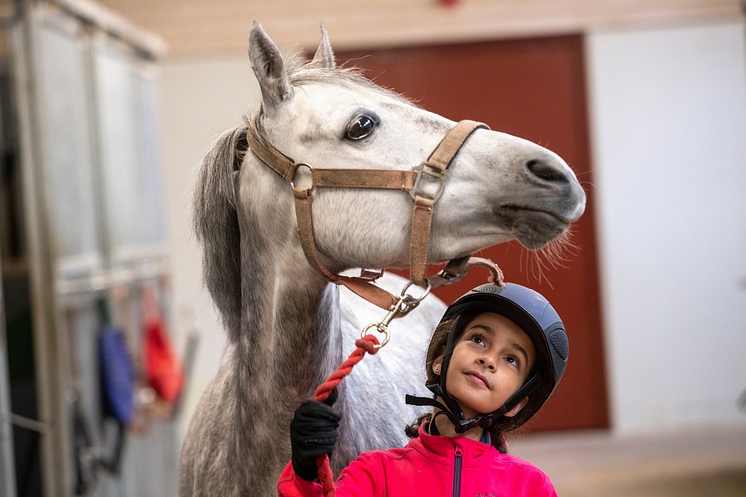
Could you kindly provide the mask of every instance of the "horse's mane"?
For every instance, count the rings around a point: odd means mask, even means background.
[[[234,172],[238,170],[248,145],[246,141],[246,124],[227,131],[218,137],[200,164],[194,189],[193,206],[193,221],[197,238],[202,245],[203,271],[204,281],[221,315],[231,340],[237,340],[240,330],[241,304],[241,259],[239,226],[236,208],[235,181]]]

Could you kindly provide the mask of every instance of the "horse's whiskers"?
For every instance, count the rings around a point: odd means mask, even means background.
[[[573,233],[571,229],[564,232],[561,236],[547,244],[539,253],[546,258],[548,263],[555,269],[559,267],[566,268],[565,264],[575,257],[579,256],[581,248],[572,241]]]
[[[523,248],[520,254],[518,267],[521,273],[528,275],[540,284],[544,281],[552,288],[553,287],[547,275],[548,271],[560,268],[567,268],[570,261],[579,255],[580,251],[580,247],[572,241],[573,233],[569,230],[548,244],[542,249],[537,251],[533,251]]]

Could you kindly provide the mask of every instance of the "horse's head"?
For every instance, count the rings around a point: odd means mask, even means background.
[[[314,167],[348,169],[411,170],[423,162],[455,123],[445,118],[418,108],[398,95],[377,86],[349,70],[338,69],[325,31],[322,26],[322,40],[313,60],[306,65],[283,57],[259,24],[255,22],[249,38],[249,55],[262,92],[261,127],[267,141],[284,154]],[[502,133],[481,129],[475,132],[459,152],[448,170],[445,188],[434,209],[429,257],[430,261],[442,261],[468,254],[485,247],[515,239],[529,249],[539,249],[563,233],[584,211],[585,195],[572,171],[559,156],[528,141]],[[319,188],[314,192],[313,219],[318,250],[329,259],[330,268],[407,266],[409,257],[409,242],[412,212],[412,197],[406,191]]]
[[[258,23],[253,24],[249,40],[249,55],[261,89],[262,105],[257,124],[266,142],[295,161],[324,169],[412,170],[424,162],[456,123],[421,109],[398,95],[378,86],[349,69],[338,69],[323,26],[321,43],[312,61],[304,65],[298,58],[285,58]],[[515,239],[529,249],[539,249],[565,232],[584,211],[585,195],[571,169],[555,153],[522,139],[485,129],[475,130],[458,152],[447,171],[444,189],[433,210],[428,259],[435,263],[460,257],[490,246]],[[242,252],[260,250],[240,247],[239,231],[245,234],[245,242],[261,245],[265,252],[291,246],[295,252],[274,253],[274,257],[302,268],[309,267],[297,253],[296,218],[291,185],[250,152],[242,156],[247,147],[245,125],[222,134],[203,162],[195,194],[195,225],[198,238],[203,242],[205,281],[232,331],[238,329],[241,305]],[[405,267],[409,265],[413,204],[411,193],[403,190],[343,188],[317,188],[313,194],[313,232],[322,262],[334,272],[351,267]],[[294,179],[299,187],[307,182],[308,169],[302,168]]]

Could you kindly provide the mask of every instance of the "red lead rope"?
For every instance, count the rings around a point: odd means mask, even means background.
[[[378,351],[379,340],[373,335],[367,335],[355,341],[357,348],[339,368],[321,385],[316,390],[314,400],[321,402],[326,400],[334,388],[338,386],[343,378],[350,374],[353,367],[364,357],[365,351],[372,355]],[[316,462],[319,469],[319,479],[322,485],[324,497],[334,497],[336,493],[332,472],[330,466],[328,455],[322,455],[317,458]]]

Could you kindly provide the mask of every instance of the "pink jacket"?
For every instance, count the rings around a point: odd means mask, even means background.
[[[365,452],[343,470],[336,482],[337,496],[414,497],[420,496],[511,497],[529,496],[534,497],[553,496],[557,495],[548,477],[534,465],[511,455],[500,454],[493,446],[465,438],[452,438],[425,434],[421,425],[418,438],[412,439],[405,448]],[[294,474],[292,465],[288,464],[278,480],[278,491],[280,497],[322,497],[321,484],[304,480]]]

